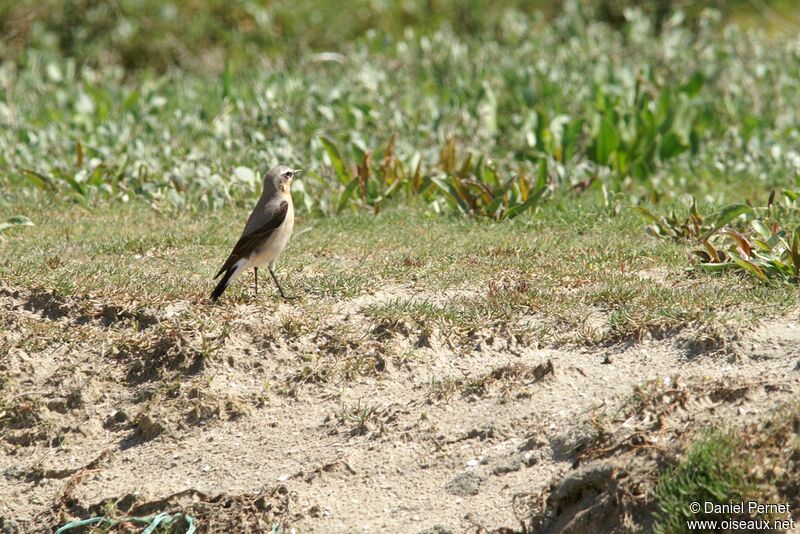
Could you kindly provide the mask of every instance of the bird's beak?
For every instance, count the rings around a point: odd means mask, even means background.
[[[299,169],[293,169],[292,172],[293,173],[292,178],[299,176],[303,171]]]

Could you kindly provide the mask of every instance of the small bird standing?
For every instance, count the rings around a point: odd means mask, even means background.
[[[211,294],[212,301],[216,301],[236,276],[249,267],[253,267],[255,272],[255,295],[258,291],[258,267],[266,263],[281,296],[287,298],[274,273],[275,261],[288,243],[294,224],[294,214],[290,188],[292,178],[301,171],[284,166],[276,166],[269,170],[264,179],[262,194],[248,219],[240,238],[222,267],[214,278],[224,275]]]

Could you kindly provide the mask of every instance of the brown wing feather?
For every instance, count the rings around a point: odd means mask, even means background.
[[[283,201],[272,218],[263,225],[247,235],[242,236],[236,244],[233,250],[218,273],[214,278],[218,277],[233,266],[238,261],[242,258],[247,257],[275,231],[285,221],[288,210],[288,201]]]

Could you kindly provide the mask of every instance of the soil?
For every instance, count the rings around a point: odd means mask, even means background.
[[[216,308],[202,302],[175,302],[158,309],[0,286],[0,532],[29,532],[98,514],[145,515],[161,511],[193,513],[204,532],[262,532],[277,524],[287,532],[423,532],[523,531],[535,522],[543,532],[597,532],[620,527],[646,529],[644,515],[626,514],[610,491],[637,494],[635,473],[653,471],[624,456],[643,443],[664,443],[715,421],[741,425],[764,416],[800,392],[800,323],[795,315],[751,326],[725,338],[725,343],[697,343],[689,330],[667,339],[633,340],[611,346],[543,346],[495,332],[448,335],[410,325],[377,323],[365,313],[366,306],[400,297],[439,301],[452,295],[424,295],[404,286],[310,309],[265,298]],[[626,409],[643,390],[662,400],[632,415]],[[647,411],[661,418],[656,432]],[[621,483],[620,470],[632,473]]]

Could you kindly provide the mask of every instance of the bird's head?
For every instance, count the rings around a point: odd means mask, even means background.
[[[300,170],[290,168],[285,166],[279,165],[269,170],[264,179],[265,183],[264,184],[265,188],[271,185],[277,191],[289,194],[292,178],[300,173]]]

